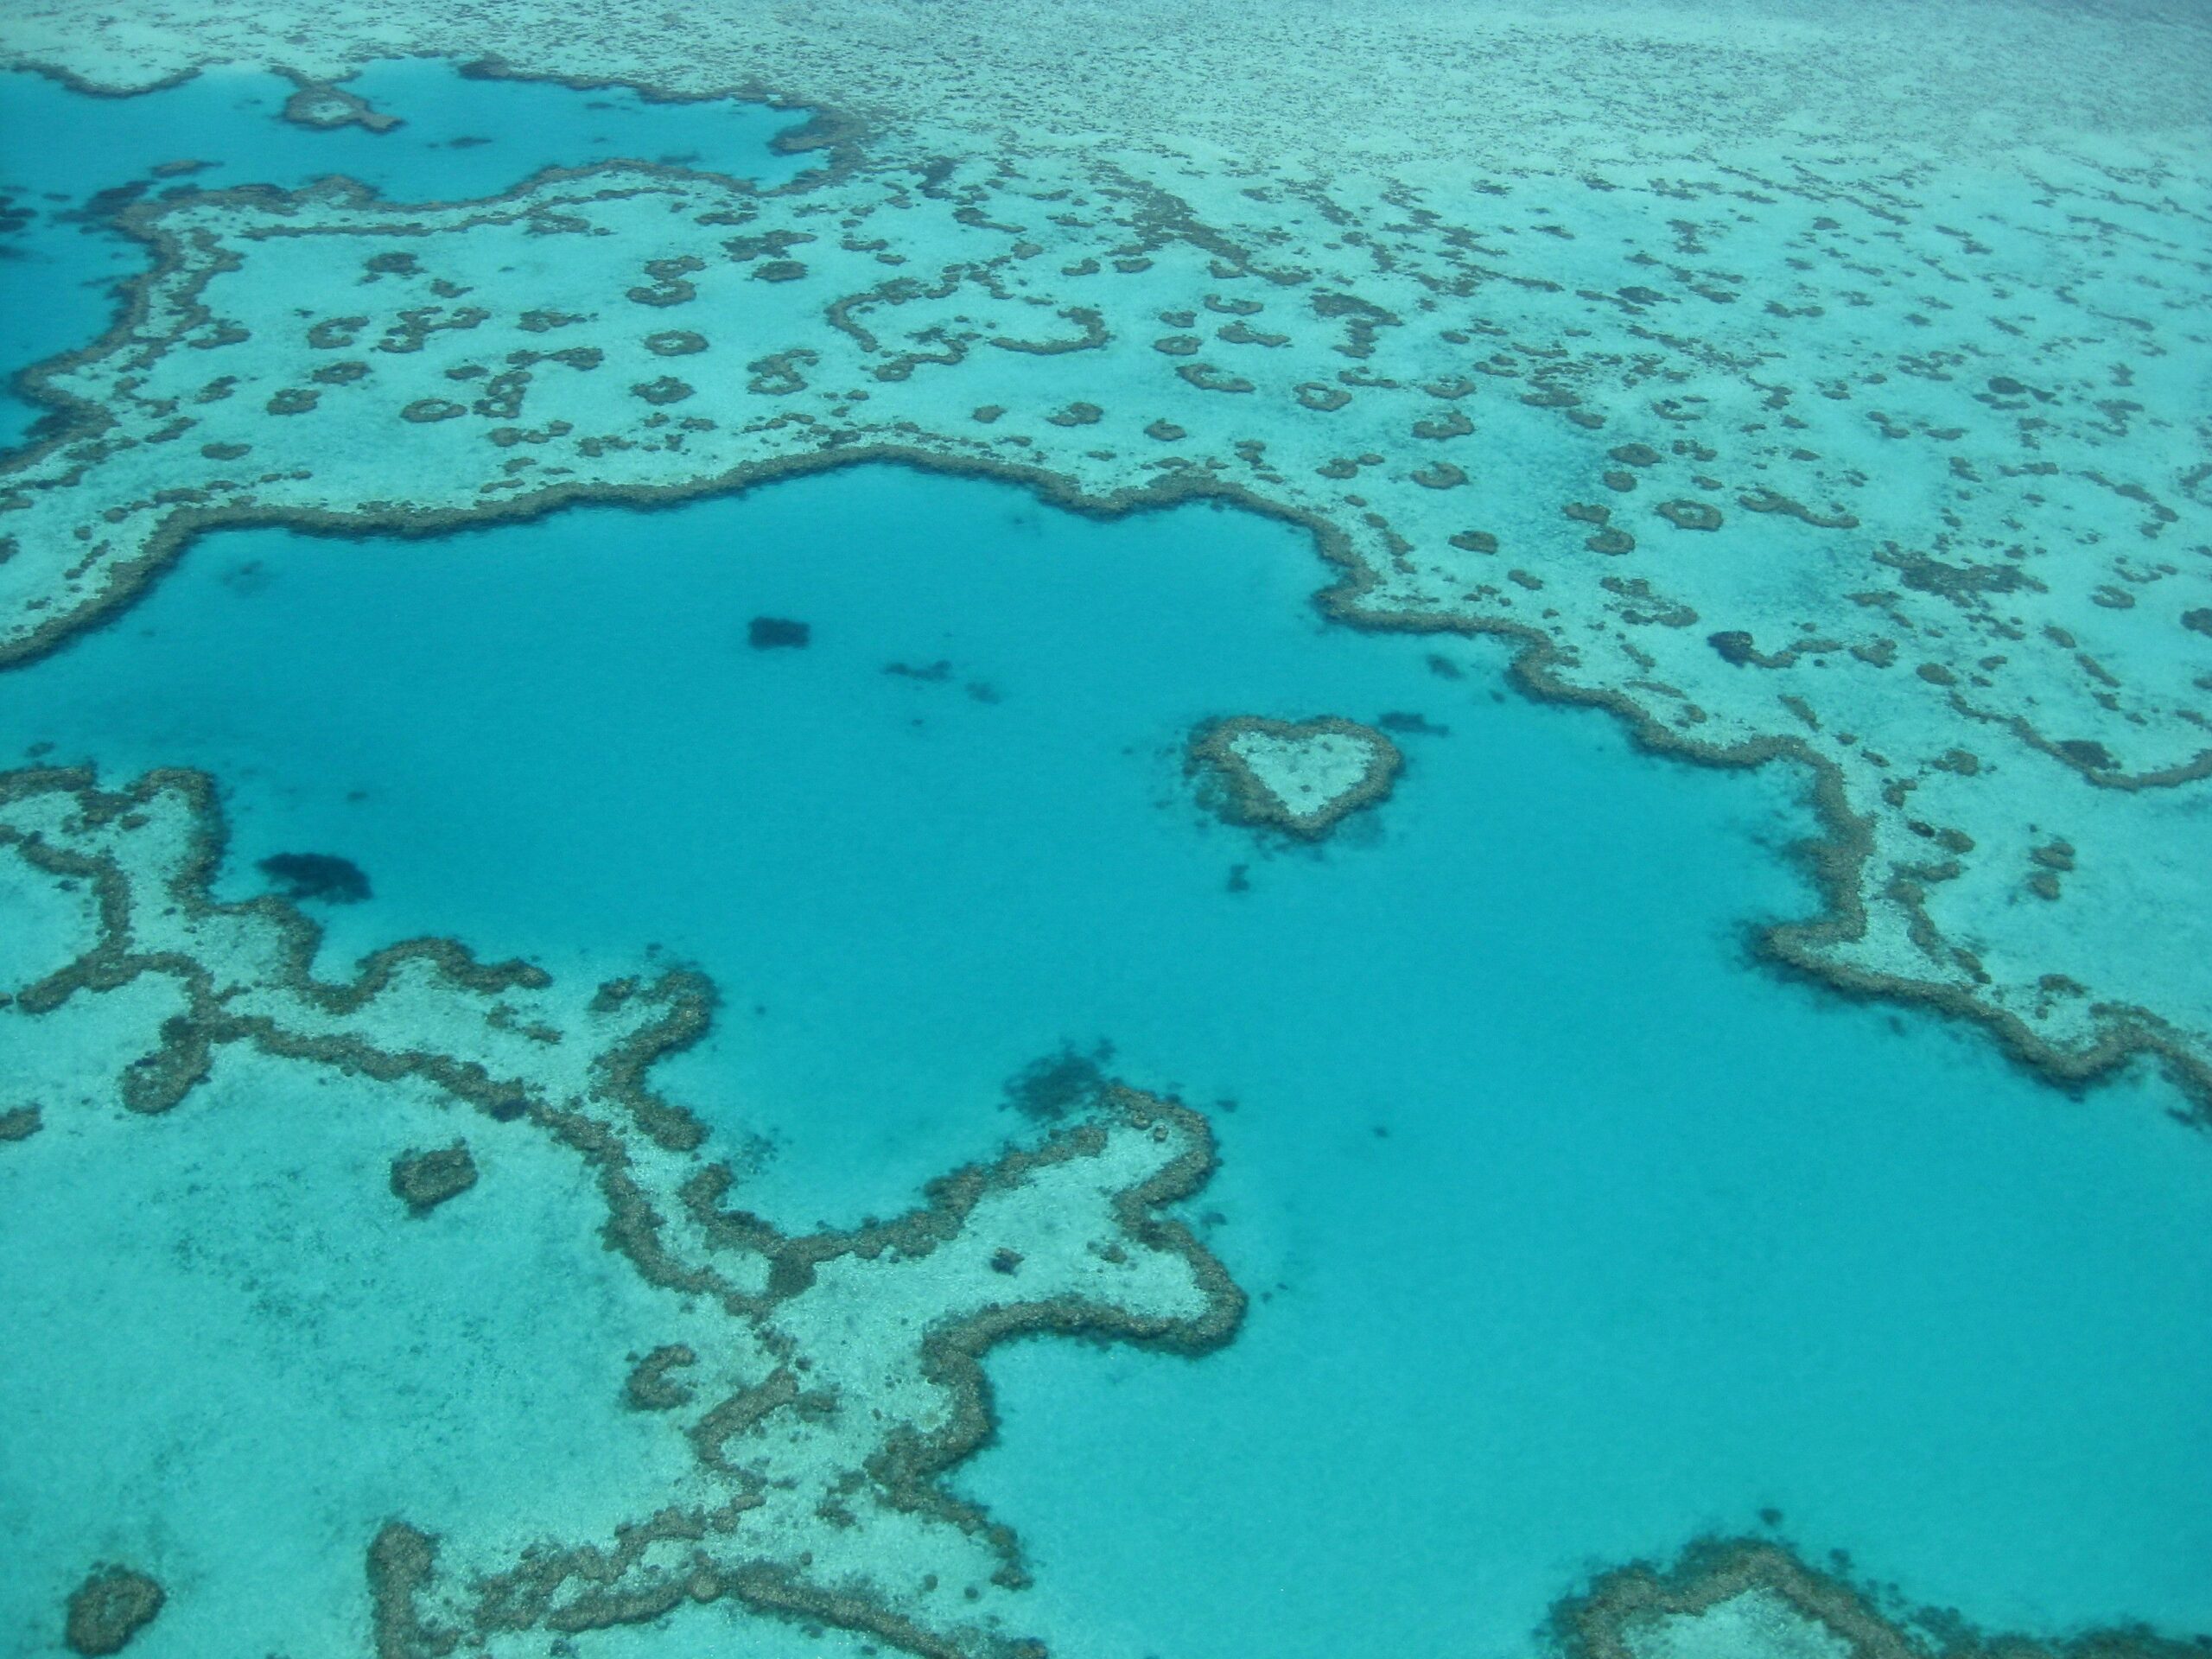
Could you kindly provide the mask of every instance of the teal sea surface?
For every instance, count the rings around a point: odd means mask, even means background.
[[[1013,483],[874,464],[648,512],[604,505],[424,539],[227,530],[196,542],[141,602],[39,663],[0,675],[0,756],[130,779],[158,766],[211,773],[232,829],[219,895],[264,891],[264,858],[317,852],[356,863],[370,897],[315,906],[327,975],[386,942],[429,934],[571,975],[696,965],[721,992],[713,1033],[655,1074],[742,1172],[736,1198],[784,1226],[847,1225],[913,1204],[925,1179],[1035,1130],[1021,1080],[1056,1060],[1180,1096],[1211,1119],[1224,1165],[1185,1215],[1252,1300],[1235,1341],[1198,1360],[1065,1341],[1013,1343],[988,1358],[997,1437],[949,1479],[1025,1540],[1032,1625],[1077,1659],[1525,1655],[1549,1605],[1595,1567],[1761,1530],[1986,1626],[2061,1631],[2134,1617],[2179,1632],[2212,1628],[2212,1181],[2167,1085],[2135,1077],[2070,1096],[2007,1062],[1981,1033],[1781,976],[1758,957],[1758,931],[1820,905],[1799,845],[1820,835],[1802,773],[1703,769],[1639,751],[1618,721],[1513,690],[1505,644],[1350,631],[1311,602],[1329,574],[1302,531],[1203,505],[1101,521],[1057,510]],[[328,1482],[435,1452],[365,1434],[352,1394],[283,1402],[251,1457],[220,1424],[245,1321],[289,1319],[310,1363],[411,1389],[403,1299],[335,1317],[222,1302],[156,1350],[117,1333],[139,1318],[129,1229],[55,1217],[6,1237],[0,1282],[52,1322],[0,1369],[0,1416],[40,1447],[0,1453],[0,1505],[23,1570],[0,1574],[0,1630],[42,1630],[90,1554],[226,1526],[285,1562],[334,1526]],[[383,65],[353,85],[408,124],[384,137],[286,124],[276,79],[209,75],[143,99],[99,101],[24,75],[0,84],[0,130],[68,137],[5,147],[16,229],[0,348],[14,367],[97,335],[140,250],[78,214],[179,153],[220,162],[188,188],[352,175],[397,199],[496,193],[543,167],[632,154],[780,182],[801,165],[764,145],[795,114],[473,79],[428,62]],[[1261,836],[1206,812],[1185,768],[1192,729],[1231,714],[1345,717],[1391,730],[1407,760],[1393,794],[1316,847]],[[271,1065],[232,1085],[227,1213],[251,1255],[257,1209],[343,1091],[302,1103]],[[485,1385],[480,1427],[518,1459],[565,1453],[520,1392]],[[680,1620],[625,1652],[738,1651]],[[0,1220],[44,1212],[0,1151]],[[207,1652],[165,1617],[132,1652]],[[760,617],[804,622],[803,649],[751,644]],[[773,1637],[794,1653],[859,1652],[853,1638]],[[171,1138],[194,1105],[117,1134]],[[428,1249],[381,1272],[438,1274]]]

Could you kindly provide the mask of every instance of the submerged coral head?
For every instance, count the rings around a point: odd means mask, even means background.
[[[755,650],[782,648],[803,648],[810,644],[810,626],[804,621],[760,615],[751,620],[748,629],[748,644]]]
[[[108,1566],[94,1570],[69,1599],[64,1637],[69,1651],[79,1655],[100,1656],[119,1653],[160,1611],[167,1597],[160,1584],[144,1573],[120,1566]]]
[[[331,903],[357,903],[369,899],[372,890],[365,873],[351,861],[337,855],[313,853],[279,853],[258,861],[257,868],[279,884],[282,895],[291,901],[320,900]]]

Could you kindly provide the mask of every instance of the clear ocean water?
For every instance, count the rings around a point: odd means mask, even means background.
[[[602,977],[648,959],[699,966],[723,993],[714,1034],[658,1074],[745,1170],[739,1199],[785,1225],[848,1224],[909,1205],[929,1176],[1027,1132],[1006,1091],[1022,1067],[1071,1047],[1209,1111],[1224,1164],[1187,1215],[1254,1301],[1236,1341],[1199,1361],[1074,1343],[1014,1343],[988,1360],[1001,1432],[951,1482],[1024,1536],[1036,1574],[1029,1620],[1061,1653],[1113,1659],[1523,1653],[1548,1605],[1592,1567],[1762,1527],[1984,1624],[2055,1630],[2133,1617],[2178,1631],[2212,1627],[2212,1184],[2164,1084],[2137,1077],[2069,1098],[2008,1065],[1978,1033],[1781,979],[1753,958],[1755,930],[1817,903],[1789,849],[1816,830],[1796,776],[1706,771],[1641,753],[1607,716],[1539,704],[1509,689],[1503,647],[1332,627],[1309,601],[1325,573],[1300,532],[1206,506],[1095,523],[1001,484],[878,465],[648,512],[601,506],[421,541],[232,531],[208,536],[114,622],[0,682],[0,757],[95,765],[112,781],[177,765],[218,779],[234,836],[218,892],[245,897],[273,853],[335,853],[366,872],[372,899],[321,910],[329,972],[387,941],[428,933]],[[422,62],[372,68],[354,87],[410,124],[390,136],[311,132],[274,119],[283,82],[216,74],[137,100],[97,102],[26,75],[0,84],[7,185],[35,212],[0,267],[0,358],[15,366],[93,336],[137,250],[72,213],[180,153],[221,162],[192,184],[284,183],[342,170],[397,198],[473,194],[613,152],[779,181],[799,166],[763,146],[793,115],[477,80]],[[312,1468],[410,1460],[420,1447],[359,1444],[346,1391],[283,1405],[288,1462],[223,1454],[222,1392],[161,1379],[226,1364],[219,1319],[156,1351],[99,1337],[99,1306],[9,1338],[0,1421],[37,1426],[39,1459],[0,1452],[0,1515],[36,1567],[0,1585],[1,1649],[54,1653],[54,1602],[122,1503],[149,1531],[323,1513]],[[1240,712],[1421,717],[1395,794],[1318,849],[1267,843],[1202,811],[1182,770],[1195,722]],[[269,1137],[305,1135],[272,1068],[236,1085],[263,1128],[234,1141],[239,1227],[272,1179]],[[75,1408],[89,1350],[103,1399],[145,1399],[179,1451],[136,1467],[108,1419]],[[104,1272],[133,1274],[130,1239],[56,1229],[10,1238],[3,1279],[19,1293],[50,1274],[40,1251],[113,1250]],[[375,1308],[294,1332],[334,1368],[378,1343]],[[806,649],[751,649],[750,619],[804,620]],[[521,1434],[529,1401],[489,1390],[482,1432]],[[133,1652],[199,1652],[175,1618],[149,1625]]]

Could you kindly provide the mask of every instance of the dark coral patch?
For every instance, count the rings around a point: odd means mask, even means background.
[[[806,622],[764,615],[753,618],[748,626],[748,643],[753,649],[803,648],[810,645],[811,627]]]
[[[1416,420],[1412,429],[1414,436],[1424,439],[1439,440],[1473,433],[1473,423],[1461,411],[1455,408],[1447,410],[1440,414]]]
[[[1243,377],[1229,373],[1206,363],[1185,364],[1177,369],[1178,375],[1190,385],[1200,390],[1232,393],[1243,393],[1254,391],[1254,383]]]
[[[1716,531],[1724,521],[1719,510],[1706,503],[1688,499],[1679,499],[1659,504],[1656,509],[1659,514],[1680,529],[1702,531]]]
[[[321,320],[311,325],[307,331],[307,339],[310,346],[319,349],[341,349],[353,344],[361,330],[367,327],[371,319],[364,315]]]
[[[351,861],[336,855],[315,853],[279,853],[260,860],[257,868],[280,884],[281,894],[289,901],[320,900],[331,903],[356,903],[371,897],[371,886],[365,873]]]
[[[2119,763],[2102,743],[2091,740],[2072,739],[2059,742],[2055,746],[2061,755],[2075,765],[2088,770],[2104,771],[2117,770]]]
[[[159,1613],[166,1599],[162,1587],[149,1575],[122,1567],[105,1567],[94,1571],[69,1598],[64,1637],[71,1652],[87,1656],[117,1654]]]
[[[638,304],[663,308],[688,303],[696,297],[697,288],[688,277],[705,269],[705,262],[692,255],[683,255],[676,257],[647,261],[644,269],[651,282],[626,289],[626,296]]]
[[[1089,1055],[1070,1045],[1027,1065],[1007,1081],[1004,1090],[1006,1103],[1026,1116],[1039,1122],[1057,1122],[1098,1099],[1110,1082],[1100,1062],[1110,1058],[1110,1051],[1103,1048]]]
[[[677,1344],[655,1348],[636,1364],[626,1382],[626,1402],[633,1410],[669,1410],[688,1403],[694,1395],[691,1387],[670,1376],[670,1372],[695,1365],[698,1356],[689,1345]]]
[[[1320,412],[1329,412],[1343,408],[1351,401],[1351,393],[1339,387],[1332,386],[1321,382],[1302,383],[1294,388],[1294,396],[1303,407]]]
[[[449,1147],[421,1153],[411,1148],[392,1160],[389,1185],[392,1192],[406,1203],[411,1214],[422,1217],[474,1186],[479,1178],[476,1166],[465,1141],[458,1141]]]
[[[1758,655],[1752,635],[1746,631],[1730,630],[1713,632],[1707,636],[1707,643],[1725,661],[1740,667],[1752,662]]]
[[[756,395],[782,396],[804,390],[808,383],[800,371],[817,360],[817,354],[807,348],[798,347],[785,352],[770,353],[747,364],[750,377],[747,384],[747,391]]]

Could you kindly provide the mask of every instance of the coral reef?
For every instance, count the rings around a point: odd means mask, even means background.
[[[1503,639],[1524,690],[1612,713],[1644,747],[1711,764],[1799,768],[1819,814],[1819,914],[1767,931],[1762,953],[1828,986],[1968,1017],[2061,1085],[2147,1058],[2212,1109],[2212,868],[2202,855],[2212,749],[2212,466],[2205,461],[2204,22],[2183,9],[2000,5],[1895,26],[1877,7],[1687,16],[1382,4],[1288,12],[964,0],[958,67],[913,48],[907,8],[706,1],[681,19],[652,4],[172,6],[165,0],[21,0],[5,58],[117,95],[281,51],[308,124],[390,124],[339,84],[370,56],[467,54],[479,73],[814,105],[776,147],[822,165],[777,190],[664,165],[553,171],[486,201],[393,204],[340,180],[302,191],[123,191],[101,205],[149,256],[109,334],[20,380],[50,411],[34,448],[0,461],[0,664],[29,662],[118,613],[201,532],[242,524],[413,537],[596,500],[653,505],[850,465],[886,461],[1005,479],[1096,516],[1209,500],[1304,527],[1325,570],[1321,615],[1348,628]],[[712,1602],[837,1625],[916,1655],[1022,1655],[1015,1542],[937,1480],[989,1432],[980,1353],[1025,1332],[1092,1333],[1198,1351],[1227,1338],[1242,1299],[1188,1230],[1160,1213],[1211,1167],[1205,1124],[1182,1108],[1049,1063],[1013,1093],[1040,1140],[944,1179],[910,1215],[846,1232],[788,1236],[739,1207],[703,1125],[647,1085],[652,1064],[706,1029],[713,991],[685,973],[581,988],[436,940],[391,946],[340,982],[311,973],[315,931],[286,898],[218,905],[206,889],[219,847],[209,785],[174,772],[111,791],[80,772],[0,777],[0,854],[97,898],[98,938],[13,997],[11,1020],[158,987],[168,1001],[113,1090],[137,1113],[176,1108],[229,1049],[438,1090],[492,1135],[536,1136],[575,1160],[603,1198],[605,1247],[641,1279],[706,1307],[717,1337],[639,1348],[613,1409],[681,1440],[691,1471],[659,1506],[583,1537],[549,1514],[527,1548],[391,1516],[365,1558],[376,1651],[392,1659],[651,1620]],[[2182,1650],[2129,1630],[2039,1647],[1887,1604],[1768,1543],[1716,1541],[1670,1571],[1624,1567],[1561,1605],[1554,1634],[1573,1659],[1896,1659],[1936,1651],[2160,1656]],[[1231,817],[1313,836],[1389,787],[1398,753],[1381,732],[1238,719],[1200,733],[1190,757]],[[60,1126],[67,1108],[47,1095],[0,1116],[0,1140]],[[347,898],[345,874],[269,869],[298,899]],[[761,618],[753,646],[804,644],[805,625]],[[1361,96],[1315,96],[1359,65]]]
[[[299,193],[189,191],[118,210],[156,259],[110,336],[27,378],[60,422],[55,436],[0,469],[0,658],[27,661],[119,607],[198,532],[251,523],[416,535],[595,499],[649,503],[886,459],[1014,480],[1086,513],[1211,499],[1307,526],[1333,575],[1323,610],[1354,628],[1496,635],[1517,643],[1529,689],[1616,711],[1650,747],[1725,765],[1780,760],[1808,769],[1829,833],[1817,856],[1828,911],[1769,940],[1772,957],[1853,992],[1904,997],[1984,1020],[2017,1053],[2066,1083],[2147,1053],[2207,1098],[2212,1012],[2193,802],[2212,768],[2199,553],[2212,510],[2183,454],[2202,399],[2177,371],[2201,283],[2177,223],[2058,149],[2034,184],[1998,192],[1975,166],[1796,170],[1752,157],[1681,171],[1618,162],[1541,204],[1485,181],[1480,223],[1441,181],[1347,175],[1329,188],[1283,186],[1265,151],[1229,169],[1118,162],[1048,143],[963,162],[873,126],[795,184],[767,191],[675,169],[618,164],[540,177],[502,199],[395,207],[337,181]],[[2055,834],[2079,849],[2070,879],[2026,893],[2013,873]],[[1993,200],[2037,257],[2016,270],[1973,236]],[[638,328],[639,307],[681,308],[683,330]],[[2183,189],[2187,163],[2160,154],[2145,169]],[[2131,259],[2168,298],[2137,309]],[[658,367],[680,346],[695,370],[679,383]],[[302,321],[297,294],[347,296]]]
[[[1336,716],[1292,723],[1259,716],[1242,715],[1209,722],[1193,736],[1188,752],[1188,768],[1201,779],[1201,798],[1230,822],[1280,830],[1305,841],[1328,836],[1348,815],[1387,798],[1403,764],[1402,753],[1382,731]]]
[[[702,1126],[649,1086],[650,1067],[706,1030],[714,995],[693,974],[571,987],[525,963],[482,963],[449,940],[411,940],[370,956],[346,982],[315,977],[315,928],[283,899],[217,903],[207,891],[222,846],[211,785],[200,774],[160,772],[113,791],[79,772],[0,773],[0,856],[92,895],[98,936],[61,966],[16,992],[11,1015],[38,1020],[81,1000],[130,999],[136,987],[168,986],[182,1011],[152,1022],[114,1087],[140,1111],[175,1107],[233,1045],[300,1066],[431,1085],[496,1134],[543,1136],[587,1171],[605,1207],[601,1242],[642,1280],[706,1309],[715,1345],[667,1344],[635,1363],[626,1395],[603,1408],[658,1414],[691,1471],[660,1508],[601,1538],[557,1543],[563,1517],[544,1516],[522,1558],[449,1529],[435,1540],[396,1516],[369,1553],[378,1652],[426,1655],[503,1632],[573,1632],[726,1599],[761,1611],[842,1625],[920,1656],[1012,1656],[1032,1650],[1002,1629],[1026,1577],[1013,1535],[936,1483],[991,1432],[981,1355],[994,1344],[1028,1333],[1083,1333],[1198,1354],[1226,1340],[1240,1319],[1243,1297],[1185,1226],[1160,1212],[1206,1180],[1214,1156],[1205,1121],[1177,1103],[1107,1083],[1037,1141],[940,1178],[912,1212],[847,1231],[791,1236],[728,1202],[737,1178],[707,1155]],[[440,1202],[474,1179],[465,1145],[402,1159],[392,1185],[411,1205]],[[86,1604],[102,1630],[143,1601],[110,1586]],[[512,1528],[518,1517],[485,1516],[489,1537]]]

